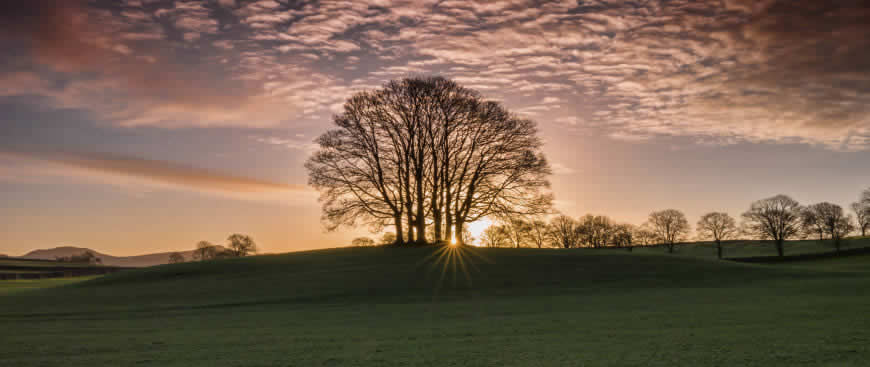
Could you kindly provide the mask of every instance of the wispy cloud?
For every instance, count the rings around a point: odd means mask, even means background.
[[[8,151],[0,153],[0,163],[5,163],[6,170],[18,172],[21,176],[32,175],[46,175],[79,178],[100,183],[134,187],[182,189],[215,194],[238,199],[273,199],[296,200],[303,198],[315,198],[314,192],[304,185],[293,185],[226,174],[168,162],[109,154],[61,152],[35,152]]]

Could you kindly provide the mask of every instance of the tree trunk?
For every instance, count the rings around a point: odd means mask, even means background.
[[[785,256],[784,255],[784,253],[783,244],[784,240],[780,239],[781,240],[776,240],[776,247],[778,252],[778,256],[781,257]]]
[[[413,243],[415,242],[414,231],[414,224],[415,224],[412,212],[411,211],[412,206],[409,203],[408,207],[407,224],[408,225],[407,232],[407,243]]]
[[[457,220],[456,223],[454,230],[455,231],[456,241],[455,241],[457,245],[464,245],[464,239],[462,235],[463,232],[464,222],[460,220]]]
[[[721,241],[717,240],[716,242],[717,246],[717,251],[718,259],[722,260],[722,255],[723,251],[722,250]]]
[[[401,214],[395,217],[394,218],[394,223],[396,231],[396,243],[401,244],[405,243],[404,242],[404,235],[402,225],[402,219]]]
[[[675,244],[668,244],[667,247],[668,247],[668,251],[669,253],[673,253],[674,251]]]
[[[433,209],[434,232],[433,239],[436,243],[443,240],[442,233],[442,214],[440,209]]]

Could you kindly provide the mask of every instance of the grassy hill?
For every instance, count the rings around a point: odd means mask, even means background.
[[[145,267],[165,264],[169,263],[169,257],[174,252],[168,252],[131,256],[113,256],[94,250],[87,248],[66,246],[47,249],[41,249],[32,251],[22,256],[23,259],[32,259],[53,260],[59,257],[65,257],[79,255],[87,251],[94,253],[97,257],[101,259],[103,265],[125,267]],[[193,253],[192,249],[187,251],[179,251],[186,259],[191,260]]]
[[[734,258],[768,256],[776,256],[777,252],[772,241],[744,240],[723,241],[723,258]],[[785,256],[808,254],[815,254],[835,251],[832,240],[818,240],[809,239],[789,241],[785,243]],[[676,255],[713,259],[717,257],[715,243],[708,241],[701,241],[681,244],[676,247],[675,251]],[[870,247],[870,237],[852,237],[841,240],[841,250]],[[657,247],[635,248],[636,252],[652,254],[663,254],[667,252],[666,248],[662,246]]]
[[[161,266],[124,272],[65,286],[0,295],[0,326],[12,331],[0,345],[0,365],[33,366],[62,362],[66,365],[253,366],[406,366],[480,365],[505,366],[664,366],[683,365],[788,366],[813,365],[862,366],[870,364],[870,325],[865,316],[870,300],[870,256],[788,265],[751,265],[680,256],[587,250],[471,249],[447,251],[430,248],[350,248]]]

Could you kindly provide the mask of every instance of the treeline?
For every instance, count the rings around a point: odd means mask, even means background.
[[[671,254],[677,245],[690,239],[692,228],[684,213],[674,208],[650,213],[646,222],[641,225],[620,223],[604,215],[587,215],[577,218],[561,215],[552,216],[548,221],[544,216],[532,217],[513,216],[504,217],[486,229],[478,240],[481,246],[496,247],[577,248],[581,247],[598,248],[624,248],[629,250],[639,246],[665,246]],[[841,240],[852,233],[859,233],[864,237],[870,225],[870,188],[862,193],[859,200],[850,205],[854,215],[846,213],[840,205],[824,202],[803,206],[793,199],[785,195],[778,195],[753,202],[741,216],[741,223],[726,212],[712,212],[701,215],[695,226],[694,239],[713,241],[719,258],[722,258],[722,241],[749,238],[774,241],[779,256],[784,256],[784,240],[814,238],[828,241],[840,252]],[[371,246],[377,243],[368,237],[359,237],[351,243],[355,246]],[[392,244],[396,236],[388,232],[380,239],[380,244]]]
[[[241,234],[233,234],[228,237],[226,246],[216,245],[208,241],[199,241],[192,253],[191,261],[204,261],[227,258],[242,257],[257,253],[257,246],[254,240],[249,236]],[[187,261],[183,254],[178,252],[173,252],[169,258],[169,263],[181,263]]]
[[[82,253],[77,255],[63,256],[58,256],[54,259],[59,262],[77,263],[98,264],[102,264],[102,259],[97,256],[93,252],[89,251],[85,251]]]

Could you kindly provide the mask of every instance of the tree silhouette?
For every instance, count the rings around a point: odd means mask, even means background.
[[[817,235],[819,241],[822,241],[828,233],[824,217],[825,215],[825,211],[830,210],[826,207],[833,204],[827,203],[819,203],[804,207],[801,211],[801,227],[803,232],[803,236],[808,237]]]
[[[578,224],[576,220],[570,217],[564,215],[560,215],[550,220],[550,236],[556,247],[565,248],[573,248],[578,246],[579,238]]]
[[[228,251],[230,255],[237,257],[243,257],[257,252],[257,247],[255,242],[250,236],[239,234],[232,234],[227,238],[228,244]]]
[[[778,256],[784,256],[784,241],[799,235],[801,230],[801,221],[802,209],[799,203],[786,195],[779,195],[759,200],[751,204],[750,209],[742,215],[746,223],[746,228],[748,232],[762,239],[774,240]]]
[[[851,208],[856,216],[857,228],[861,233],[862,237],[866,236],[866,232],[869,227],[870,229],[870,204],[865,204],[861,202],[856,202],[851,204]]]
[[[510,242],[515,248],[519,248],[529,240],[531,228],[530,224],[521,218],[514,217],[506,220],[503,226],[508,236]]]
[[[722,212],[712,212],[703,215],[697,223],[697,232],[699,237],[703,239],[712,239],[716,245],[718,258],[722,260],[723,254],[721,242],[732,238],[738,234],[739,232],[736,222],[729,214]]]
[[[197,244],[192,256],[194,260],[201,261],[205,261],[215,259],[220,251],[216,246],[211,243],[207,241],[201,241],[197,243]]]
[[[597,216],[589,214],[579,219],[578,224],[578,230],[579,240],[582,244],[596,248],[600,248],[606,246],[611,239],[614,224],[610,218],[606,216]]]
[[[482,245],[488,247],[506,247],[511,245],[511,236],[508,229],[503,225],[492,225],[485,229],[482,235],[481,242]]]
[[[479,94],[443,77],[404,79],[390,82],[378,90],[357,93],[345,103],[343,112],[334,118],[335,128],[318,137],[319,150],[306,163],[310,184],[320,192],[324,219],[328,230],[362,224],[378,230],[387,225],[395,226],[398,242],[427,242],[427,223],[432,223],[432,239],[437,242],[454,237],[457,243],[464,243],[465,224],[490,216],[547,213],[552,201],[547,178],[551,171],[542,151],[535,122],[517,117],[495,102],[485,101]]]
[[[805,211],[804,216],[815,219],[810,223],[812,230],[817,230],[821,233],[827,233],[833,242],[835,249],[839,252],[842,238],[854,230],[851,217],[847,216],[839,205],[825,202],[810,205]]]
[[[375,244],[374,240],[368,237],[360,237],[353,239],[352,242],[351,241],[352,246],[361,247],[367,247],[374,246]]]
[[[549,231],[549,227],[547,223],[541,219],[533,219],[528,222],[529,228],[528,237],[532,244],[538,248],[542,248],[548,243],[550,234]]]
[[[676,243],[682,241],[688,234],[690,229],[689,224],[685,216],[681,211],[673,209],[668,209],[651,213],[647,222],[649,227],[655,234],[659,241],[667,246],[669,253],[673,253],[674,249]]]
[[[634,246],[634,238],[636,231],[633,225],[629,224],[616,224],[611,227],[611,231],[610,238],[614,246],[628,249],[628,251],[632,251]]]
[[[381,236],[380,240],[380,244],[386,245],[390,245],[396,243],[396,238],[397,240],[395,233],[391,232],[386,232]]]
[[[178,252],[174,252],[169,255],[169,259],[168,260],[170,264],[174,264],[186,262],[184,257],[183,254],[182,254]]]

